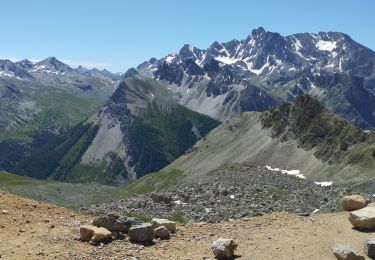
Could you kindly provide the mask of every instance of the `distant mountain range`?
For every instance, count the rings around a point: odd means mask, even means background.
[[[119,80],[119,75],[112,73],[105,69],[101,70],[95,68],[93,69],[87,69],[82,66],[79,66],[75,69],[53,57],[51,57],[44,60],[37,62],[32,62],[26,59],[18,62],[13,62],[9,60],[0,60],[0,78],[12,78],[28,80],[38,80],[47,83],[54,79],[58,79],[58,82],[63,83],[74,82],[74,80],[78,80],[74,77],[96,77],[108,80]],[[56,83],[55,80],[51,82]]]
[[[128,183],[151,172],[176,168],[193,175],[205,174],[226,162],[243,159],[259,165],[263,164],[286,169],[297,168],[305,172],[310,179],[331,177],[336,180],[342,181],[368,178],[374,163],[374,137],[360,129],[373,129],[375,125],[375,52],[357,43],[345,34],[333,32],[313,34],[303,33],[284,37],[277,33],[268,32],[261,28],[255,29],[245,40],[233,40],[227,43],[214,42],[206,51],[185,44],[178,54],[171,54],[159,60],[153,58],[126,72],[121,78],[106,71],[88,70],[81,67],[73,69],[53,58],[37,63],[24,61],[17,63],[5,62],[2,80],[6,84],[0,89],[6,104],[0,111],[10,118],[4,121],[3,128],[17,130],[0,132],[4,140],[0,145],[0,149],[7,156],[0,158],[0,168],[24,175],[40,178],[52,178],[65,181],[86,182],[94,181],[109,184]],[[260,115],[247,113],[244,120],[242,113],[248,111],[264,112]],[[208,134],[206,138],[193,147],[194,143]],[[16,136],[17,142],[9,141]],[[22,141],[25,137],[33,140]],[[332,112],[344,119],[337,118]]]
[[[225,120],[244,111],[263,111],[282,101],[291,101],[298,95],[309,94],[319,99],[324,105],[344,118],[363,128],[375,128],[375,53],[351,39],[348,35],[336,32],[321,32],[317,34],[304,33],[296,34],[284,37],[277,33],[266,31],[262,27],[253,30],[245,40],[233,40],[226,43],[215,42],[208,48],[204,50],[185,44],[177,54],[171,54],[159,60],[153,58],[126,72],[124,76],[146,76],[168,83],[180,103],[192,109],[211,116],[220,120]]]
[[[90,70],[80,67],[74,69],[53,57],[34,63],[27,60],[23,60],[19,62],[13,62],[9,60],[0,60],[0,153],[4,156],[0,156],[0,168],[9,169],[14,163],[28,154],[36,147],[45,142],[47,138],[65,133],[68,129],[95,113],[106,101],[115,90],[120,79],[120,75],[115,75],[105,70],[94,69]]]
[[[77,99],[95,99],[103,103],[113,93],[119,82],[120,76],[113,74],[108,71],[95,69],[88,70],[80,66],[76,69],[74,69],[53,57],[34,63],[27,60],[23,60],[18,62],[13,62],[9,60],[0,60],[0,92],[2,100],[0,107],[2,116],[0,120],[0,130],[14,130],[33,121],[39,115],[48,109],[55,107],[68,101],[70,96]],[[59,104],[53,103],[55,95],[66,94],[66,98],[58,99]],[[69,104],[73,107],[77,107],[79,104]],[[43,97],[50,99],[43,102]]]

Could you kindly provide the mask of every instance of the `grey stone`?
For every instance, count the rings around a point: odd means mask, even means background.
[[[350,246],[348,245],[338,244],[336,244],[332,246],[333,253],[338,260],[364,260],[366,259],[362,256]]]
[[[143,222],[137,219],[130,217],[119,217],[114,224],[113,229],[116,231],[124,232],[128,232],[131,226],[143,224]]]
[[[366,255],[372,259],[375,259],[375,239],[366,239],[364,242],[364,250]]]
[[[116,218],[112,216],[106,215],[108,216],[103,216],[94,218],[92,223],[96,226],[101,227],[103,227],[111,231],[126,232],[128,232],[130,227],[137,224],[142,224],[143,222],[134,218],[128,217],[124,217],[126,216]]]
[[[151,242],[153,239],[153,229],[151,224],[149,223],[143,223],[143,224],[131,226],[128,233],[130,240],[137,242]]]
[[[155,229],[154,230],[154,235],[156,238],[165,239],[169,239],[171,235],[169,231],[166,227],[162,226],[159,227]]]
[[[234,252],[238,245],[232,238],[220,238],[213,242],[211,248],[215,256],[215,258],[220,259],[228,259],[233,257],[234,256]]]

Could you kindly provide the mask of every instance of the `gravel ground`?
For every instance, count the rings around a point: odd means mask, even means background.
[[[134,195],[108,203],[93,205],[89,207],[82,208],[80,212],[91,214],[103,214],[110,213],[125,214],[129,213],[153,217],[163,217],[194,221],[218,222],[233,219],[238,219],[283,211],[292,212],[302,215],[308,215],[317,210],[321,212],[335,212],[340,210],[340,201],[343,196],[352,192],[349,187],[337,186],[322,187],[308,180],[302,179],[296,177],[267,170],[266,167],[254,166],[244,163],[231,165],[204,177],[174,186],[166,190],[140,195]]]

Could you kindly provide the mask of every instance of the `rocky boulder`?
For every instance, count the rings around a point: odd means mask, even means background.
[[[153,218],[152,221],[152,225],[153,229],[155,229],[161,226],[162,226],[168,229],[170,231],[168,232],[175,233],[176,231],[176,222],[171,221],[166,219]]]
[[[232,238],[227,239],[223,238],[219,238],[218,240],[214,241],[211,247],[212,250],[215,256],[215,258],[220,259],[229,259],[233,257],[234,256],[234,252],[236,249],[238,245]]]
[[[372,259],[375,259],[375,239],[366,239],[364,242],[364,250],[366,255]]]
[[[111,237],[112,233],[107,229],[102,227],[98,227],[91,225],[84,225],[80,227],[80,231],[81,237],[83,241],[87,241],[100,242],[107,239]]]
[[[151,242],[153,239],[153,229],[151,224],[149,223],[142,223],[144,224],[135,225],[131,226],[128,232],[128,233],[130,240],[131,240],[135,242]]]
[[[134,218],[124,216],[122,217],[117,217],[112,214],[111,215],[103,216],[98,217],[94,218],[92,224],[99,227],[103,227],[111,231],[126,232],[128,232],[130,227],[134,225],[140,224],[144,223],[143,222]]]
[[[360,228],[371,229],[375,228],[375,207],[368,207],[353,211],[350,213],[349,220],[354,227]]]
[[[156,238],[165,239],[169,239],[171,235],[169,230],[165,227],[163,226],[161,226],[154,229],[154,235]]]
[[[342,206],[343,210],[347,211],[351,211],[361,209],[366,207],[368,203],[368,201],[363,196],[359,195],[351,195],[349,196],[344,196],[342,200]]]
[[[364,260],[366,259],[362,256],[350,246],[348,245],[338,244],[336,244],[332,246],[333,253],[338,260]]]

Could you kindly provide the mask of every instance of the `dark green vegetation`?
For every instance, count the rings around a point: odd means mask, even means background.
[[[218,122],[208,117],[192,111],[180,105],[175,105],[168,112],[164,112],[153,102],[145,112],[140,115],[131,126],[129,130],[129,142],[133,150],[139,154],[137,164],[135,170],[140,177],[153,170],[162,168],[176,159],[192,146],[200,137],[205,135],[211,130],[217,126]],[[197,131],[199,134],[197,137]]]
[[[51,176],[56,178],[54,179],[64,179],[64,175],[71,170],[78,161],[84,152],[90,144],[98,129],[98,128],[89,124],[84,124],[80,123],[70,130],[64,135],[55,137],[39,148],[30,156],[21,161],[13,170],[15,173],[26,176],[42,179],[48,178]]]

